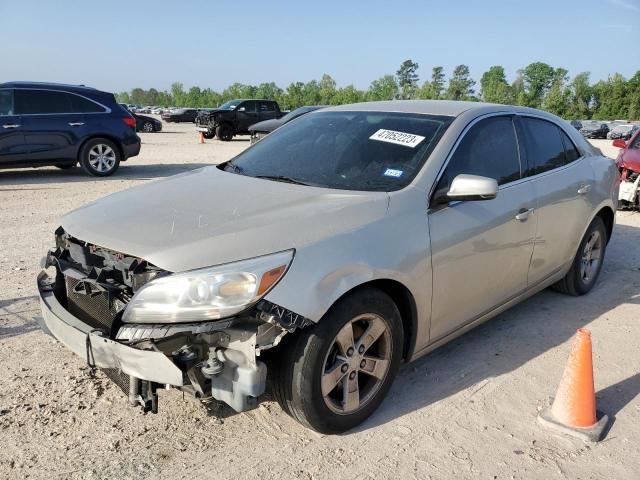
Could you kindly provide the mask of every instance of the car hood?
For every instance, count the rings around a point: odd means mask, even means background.
[[[280,119],[268,119],[270,120],[265,120],[252,125],[249,127],[249,131],[266,132],[271,132],[282,125],[283,121]]]
[[[383,192],[356,192],[303,186],[261,179],[225,172],[215,167],[206,167],[110,195],[67,214],[62,220],[62,226],[67,233],[83,241],[147,260],[158,267],[174,272],[188,270],[245,259],[293,248],[299,248],[337,234],[356,230],[384,216],[388,208],[389,196]]]

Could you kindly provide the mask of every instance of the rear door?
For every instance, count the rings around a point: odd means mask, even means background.
[[[536,196],[536,210],[537,226],[534,249],[529,274],[529,284],[533,285],[542,281],[562,269],[567,263],[572,261],[579,242],[595,205],[594,194],[594,175],[587,158],[583,157],[565,132],[556,124],[540,118],[523,116],[519,118],[518,130],[522,139],[521,148],[527,167],[525,175],[534,185]]]
[[[13,89],[0,89],[0,164],[10,164],[19,163],[25,160],[26,156],[26,146],[24,138],[22,122],[21,116],[15,114]]]
[[[535,232],[535,198],[532,182],[521,178],[522,170],[512,116],[501,115],[481,119],[470,127],[456,146],[434,191],[448,191],[451,181],[459,174],[479,175],[496,179],[500,187],[496,199],[479,201],[459,201],[431,208],[428,216],[432,255],[433,285],[432,316],[430,342],[436,341],[487,313],[523,292],[527,286],[527,278]]]
[[[278,113],[276,110],[275,103],[270,101],[258,101],[258,121],[260,121],[278,118]]]
[[[242,103],[238,108],[236,113],[237,115],[237,132],[247,132],[250,125],[259,122],[258,117],[256,109],[256,101],[250,100]]]
[[[84,114],[74,112],[74,95],[63,91],[40,89],[15,89],[15,100],[16,110],[22,115],[25,139],[31,161],[45,163],[49,161],[75,161],[77,157],[77,148],[86,134]]]

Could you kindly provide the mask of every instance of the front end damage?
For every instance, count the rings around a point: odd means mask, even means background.
[[[640,206],[640,167],[636,164],[628,164],[623,162],[619,165],[620,175],[619,202],[619,208],[636,209]]]
[[[267,369],[260,357],[261,352],[277,346],[286,334],[310,324],[308,319],[263,299],[241,313],[229,318],[191,323],[151,324],[123,323],[123,313],[135,293],[151,280],[171,274],[141,259],[83,242],[70,236],[60,227],[56,232],[56,249],[49,252],[43,261],[43,270],[37,278],[42,312],[41,328],[84,359],[90,367],[101,369],[125,391],[132,406],[140,406],[146,411],[157,412],[157,388],[173,387],[193,395],[204,403],[215,400],[224,402],[238,412],[250,409],[257,405],[257,399],[265,391]]]

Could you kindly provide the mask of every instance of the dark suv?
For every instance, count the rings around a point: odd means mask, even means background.
[[[132,115],[117,103],[113,94],[82,86],[27,82],[0,83],[0,168],[33,167],[52,165],[65,169],[80,164],[86,173],[96,176],[108,176],[116,171],[120,162],[137,155],[141,147],[140,139],[135,133],[136,122]]]
[[[216,135],[220,141],[230,141],[235,135],[244,134],[249,134],[249,127],[254,124],[262,121],[281,118],[284,114],[281,111],[277,102],[269,100],[244,100],[239,99],[228,101],[216,109],[212,110],[200,111],[196,119],[196,130],[203,133],[205,138],[212,138]]]

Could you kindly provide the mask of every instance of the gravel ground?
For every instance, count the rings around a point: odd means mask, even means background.
[[[129,408],[121,392],[100,373],[92,379],[82,361],[39,330],[36,323],[39,314],[35,284],[39,259],[52,244],[53,234],[62,213],[112,192],[229,158],[247,146],[246,138],[226,144],[213,140],[199,146],[192,125],[165,125],[166,132],[143,135],[142,155],[124,164],[115,176],[101,181],[84,176],[80,170],[64,171],[54,169],[0,171],[0,209],[5,226],[0,232],[0,411],[0,478],[148,478],[163,474],[167,478],[343,478],[347,479],[424,478],[528,478],[640,479],[640,373],[640,331],[638,327],[640,288],[640,215],[621,211],[599,283],[590,295],[575,299],[546,290],[439,350],[402,369],[390,395],[373,417],[357,430],[341,436],[320,436],[301,427],[268,398],[254,411],[232,415],[226,407],[211,412],[176,391],[160,391],[159,415],[145,415]],[[557,387],[576,327],[592,329],[598,407],[616,419],[604,442],[587,444],[542,430],[536,423],[537,411]],[[606,153],[615,154],[604,142],[596,142]]]

